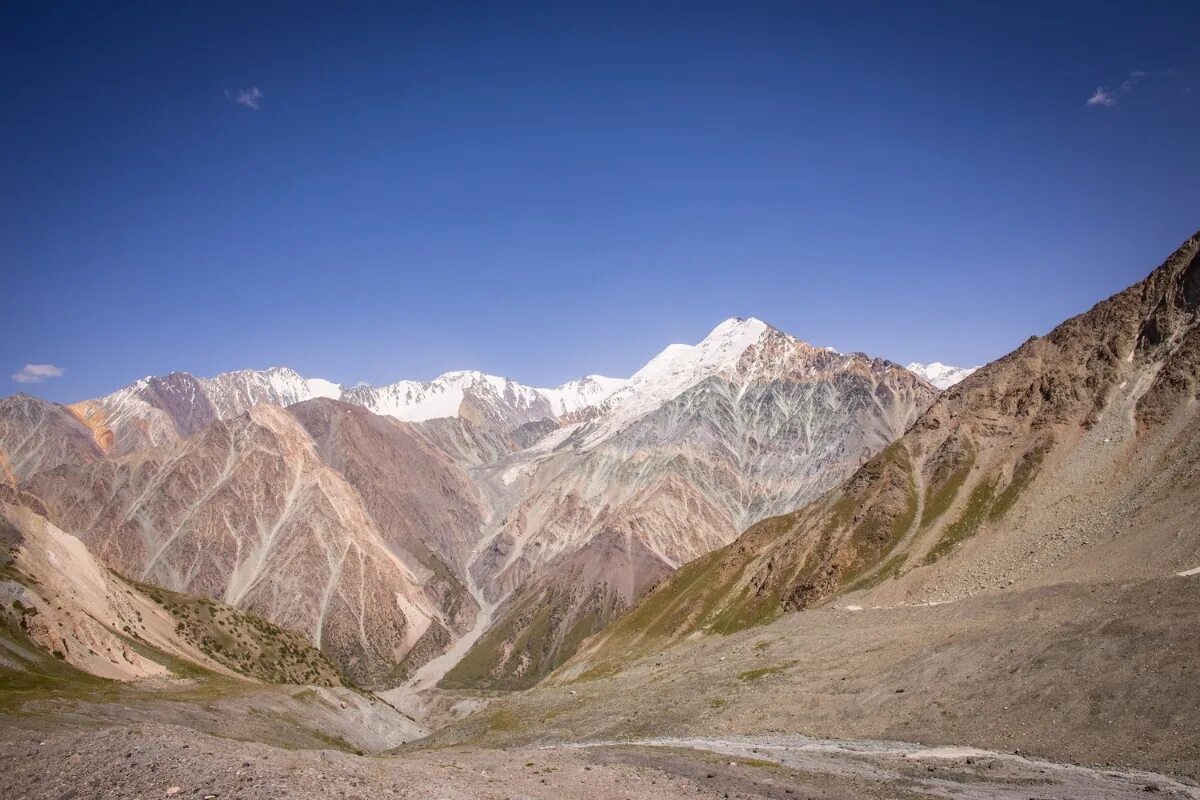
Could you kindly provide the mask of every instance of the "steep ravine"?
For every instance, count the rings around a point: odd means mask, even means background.
[[[476,579],[472,567],[481,554],[490,546],[497,532],[496,526],[492,522],[498,510],[493,506],[491,514],[483,526],[483,534],[467,560],[467,568],[463,572],[464,585],[478,606],[474,625],[460,637],[441,655],[427,662],[415,671],[408,681],[398,687],[377,693],[386,701],[404,713],[419,721],[426,721],[439,683],[445,675],[459,663],[491,625],[494,619],[496,608],[503,599],[493,602],[487,599],[481,586]],[[496,501],[497,497],[495,493],[485,491],[484,496]]]

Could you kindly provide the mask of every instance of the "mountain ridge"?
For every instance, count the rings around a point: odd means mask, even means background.
[[[288,366],[274,366],[262,370],[237,369],[206,378],[183,372],[146,376],[109,394],[63,405],[91,432],[97,445],[105,452],[121,453],[188,436],[213,421],[236,416],[256,404],[286,405],[322,397],[344,400],[407,421],[462,417],[505,434],[525,423],[553,418],[574,419],[601,416],[635,393],[634,384],[658,382],[691,366],[691,384],[720,366],[711,360],[714,351],[734,352],[765,331],[791,336],[755,318],[732,317],[719,324],[698,345],[670,344],[628,379],[592,374],[573,379],[555,388],[541,388],[476,370],[449,370],[428,381],[404,379],[377,386],[345,386],[319,378],[307,378]],[[970,371],[933,363],[930,368],[938,366],[959,379]],[[916,372],[929,381],[922,364]],[[636,406],[625,410],[626,415],[636,414]],[[676,392],[686,388],[686,383],[675,387]],[[936,382],[946,382],[937,372]],[[833,348],[814,348],[836,353]]]
[[[799,509],[748,528],[735,542],[684,567],[586,648],[570,670],[586,669],[596,659],[644,651],[699,631],[724,633],[768,622],[786,612],[818,606],[844,596],[891,604],[945,602],[981,592],[1066,579],[1066,575],[1117,577],[1147,568],[1153,575],[1180,569],[1199,556],[1196,539],[1185,537],[1188,499],[1200,493],[1200,478],[1186,467],[1200,458],[1200,438],[1194,435],[1200,377],[1200,236],[1192,236],[1146,278],[1000,358],[944,392],[902,436],[829,493]]]

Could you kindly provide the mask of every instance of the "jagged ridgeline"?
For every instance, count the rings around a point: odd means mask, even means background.
[[[676,568],[728,543],[747,525],[801,505],[835,485],[902,434],[938,394],[928,381],[890,361],[809,345],[754,318],[724,321],[697,345],[670,345],[628,380],[590,376],[547,390],[476,372],[449,372],[432,381],[347,389],[282,368],[225,373],[209,380],[182,373],[146,378],[104,397],[63,407],[22,394],[0,401],[0,448],[6,452],[9,481],[40,497],[53,524],[79,537],[106,566],[139,582],[224,603],[305,637],[356,683],[378,689],[397,687],[447,651],[466,655],[446,685],[515,689],[536,683]],[[442,677],[421,673],[425,686]]]
[[[834,600],[848,604],[930,604],[1011,585],[1163,574],[1186,562],[1195,546],[1194,507],[1200,497],[1198,393],[1200,382],[1200,256],[1200,238],[1192,237],[1145,279],[979,370],[941,395],[904,436],[877,454],[839,486],[796,511],[756,523],[731,544],[685,565],[606,631],[588,643],[566,673],[574,676],[698,632],[727,633]]]

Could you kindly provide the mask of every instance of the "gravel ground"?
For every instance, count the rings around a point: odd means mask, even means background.
[[[931,745],[966,745],[1091,766],[1142,769],[1200,781],[1200,639],[1194,633],[1200,613],[1200,577],[1170,577],[1124,583],[1070,584],[972,597],[944,605],[851,611],[832,609],[789,614],[775,623],[728,636],[706,636],[612,669],[607,677],[563,682],[493,700],[487,709],[406,747],[462,743],[508,746],[634,738],[756,736],[799,734],[831,738],[908,741]]]
[[[1164,797],[1200,798],[1200,788],[1161,775],[1072,767],[972,749],[935,749],[881,742],[840,742],[789,737],[726,739],[681,739],[517,749],[449,748],[389,756],[360,756],[328,750],[290,750],[211,736],[174,725],[142,724],[90,730],[45,730],[45,720],[38,724],[17,723],[0,734],[0,760],[5,766],[5,797],[14,800],[82,800],[97,798],[311,798],[509,799],[582,800],[586,798],[844,798],[848,800],[951,798],[958,800],[1025,800],[1029,798],[1096,800],[1143,797],[1150,791]]]

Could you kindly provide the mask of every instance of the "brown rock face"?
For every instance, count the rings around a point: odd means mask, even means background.
[[[671,569],[636,536],[603,531],[578,550],[559,557],[521,587],[501,608],[498,621],[458,665],[447,674],[441,685],[448,688],[524,689],[537,683],[576,651],[582,641],[600,631],[657,583],[671,575]]]
[[[426,440],[415,426],[390,417],[379,416],[363,408],[330,399],[318,399],[293,405],[287,409],[311,435],[318,456],[345,479],[357,492],[388,547],[406,563],[420,565],[428,574],[423,589],[438,610],[442,621],[435,621],[424,637],[440,643],[430,651],[436,655],[452,637],[472,627],[478,606],[463,584],[466,566],[482,522],[482,511],[474,484],[465,472]]]
[[[643,647],[696,630],[734,630],[849,594],[855,603],[902,604],[943,601],[1020,584],[1048,584],[1063,580],[1168,575],[1200,564],[1200,533],[1193,512],[1200,495],[1200,326],[1200,234],[1188,241],[1149,277],[985,367],[942,394],[907,434],[869,461],[842,485],[795,512],[751,526],[738,540],[681,570],[589,649],[592,655]]]
[[[353,679],[369,686],[396,680],[395,667],[432,624],[442,624],[442,615],[423,588],[430,573],[418,563],[407,563],[375,522],[357,491],[320,459],[314,441],[293,416],[275,407],[259,406],[239,417],[210,425],[195,436],[164,447],[81,466],[64,465],[35,477],[27,487],[45,501],[55,522],[79,536],[105,564],[124,575],[174,590],[205,595],[253,612],[277,624],[304,633]]]

